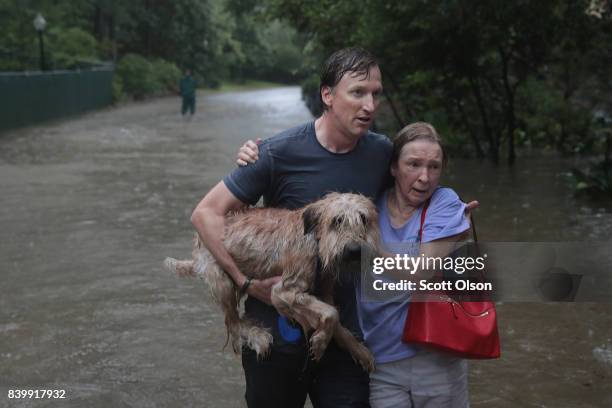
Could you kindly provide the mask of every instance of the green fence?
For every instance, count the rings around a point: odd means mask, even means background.
[[[112,104],[112,85],[113,67],[76,71],[28,72],[18,72],[0,73],[0,131],[34,124],[44,121],[69,116]]]

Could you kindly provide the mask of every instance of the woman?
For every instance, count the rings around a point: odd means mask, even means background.
[[[438,256],[446,254],[435,254],[436,246],[423,247],[424,243],[436,241],[458,241],[469,228],[469,222],[465,214],[466,206],[452,189],[439,187],[440,176],[447,160],[440,139],[434,127],[427,123],[419,122],[407,126],[399,132],[394,141],[391,169],[395,184],[378,199],[379,223],[383,242],[387,247],[401,245],[409,255],[417,256],[423,253],[427,256]],[[382,301],[372,301],[360,292],[360,312],[366,344],[375,356],[376,370],[370,377],[370,401],[372,408],[395,407],[442,407],[463,408],[469,406],[467,380],[467,361],[404,343],[401,339],[409,305],[409,298],[406,292],[402,292],[402,298]],[[422,237],[419,241],[422,208],[429,199],[429,203],[422,229]]]

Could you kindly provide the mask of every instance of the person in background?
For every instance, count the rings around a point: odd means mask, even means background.
[[[182,104],[181,113],[183,117],[189,111],[191,118],[195,112],[196,97],[197,81],[193,78],[191,69],[187,69],[185,72],[185,76],[180,80],[179,86],[180,94],[182,98]]]

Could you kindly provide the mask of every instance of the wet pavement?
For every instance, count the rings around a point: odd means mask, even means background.
[[[311,117],[301,101],[299,88],[290,87],[246,92],[208,94],[199,98],[197,115],[190,122],[178,116],[179,99],[165,98],[99,111],[70,120],[33,127],[0,135],[0,277],[0,407],[109,407],[243,407],[244,383],[240,359],[222,348],[225,338],[221,314],[209,300],[202,282],[176,279],[160,269],[164,256],[189,257],[192,232],[188,217],[201,196],[232,168],[236,149],[246,138],[266,137]],[[471,362],[470,380],[472,407],[612,407],[612,305],[603,304],[505,304],[498,306],[504,353],[501,361]],[[516,211],[528,211],[524,201],[539,211],[529,217],[486,217],[485,208],[480,209],[481,227],[486,235],[513,240],[535,238],[518,232],[542,228],[553,228],[549,217],[544,217],[535,193],[524,189]],[[587,208],[573,214],[576,227],[559,239],[573,239],[575,235],[608,240],[612,217],[608,208]],[[34,389],[39,388],[66,389],[66,400],[8,400],[8,388]],[[497,195],[486,196],[490,190],[457,175],[449,180],[483,201],[503,202]],[[478,166],[464,169],[466,174],[482,172]],[[511,209],[495,207],[495,215]]]

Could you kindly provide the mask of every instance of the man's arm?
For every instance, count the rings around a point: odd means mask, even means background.
[[[242,287],[247,278],[239,269],[224,245],[222,240],[225,228],[225,216],[230,212],[242,208],[246,205],[233,195],[222,180],[206,194],[196,207],[191,216],[191,221],[204,244],[220,266],[232,279],[238,287]],[[266,303],[270,304],[270,292],[273,285],[280,280],[280,276],[261,280],[253,280],[248,288],[247,293]]]

